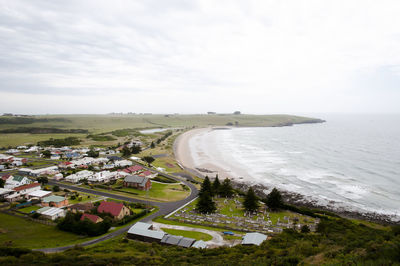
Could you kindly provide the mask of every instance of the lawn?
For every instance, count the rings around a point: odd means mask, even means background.
[[[0,245],[8,241],[12,241],[12,246],[16,247],[35,248],[42,248],[64,246],[78,243],[89,240],[90,238],[81,236],[58,230],[56,227],[42,224],[26,220],[22,218],[0,213]]]
[[[17,210],[25,213],[32,213],[30,212],[35,211],[41,208],[42,207],[34,205],[32,206],[31,206],[19,209]]]
[[[123,191],[127,192],[136,193],[137,195],[126,193],[126,196],[135,197],[154,200],[165,201],[177,201],[185,198],[190,195],[190,190],[185,186],[186,189],[183,188],[181,184],[164,184],[156,182],[152,182],[152,188],[148,192],[140,190],[133,188],[128,188],[124,187],[119,190],[123,192]]]
[[[212,239],[212,236],[208,234],[200,232],[191,231],[183,230],[172,229],[166,228],[161,228],[163,231],[169,234],[174,235],[186,237],[191,238],[198,240],[208,241]]]

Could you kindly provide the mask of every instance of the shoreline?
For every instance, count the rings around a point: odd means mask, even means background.
[[[270,191],[273,187],[253,181],[245,180],[242,176],[247,176],[248,174],[239,169],[226,165],[223,166],[208,162],[201,164],[195,164],[190,146],[190,139],[197,135],[206,133],[212,130],[231,129],[228,127],[209,127],[205,128],[198,128],[187,131],[178,136],[173,145],[173,150],[175,158],[180,165],[186,170],[194,174],[203,178],[207,175],[212,179],[214,179],[217,173],[221,180],[226,177],[230,179],[234,188],[245,191],[251,186],[259,197],[263,198],[267,195],[265,191]],[[340,206],[335,206],[335,202],[332,201],[329,205],[322,205],[306,196],[295,192],[281,190],[281,193],[285,199],[286,203],[301,207],[314,208],[335,213],[344,218],[359,219],[386,224],[399,224],[399,221],[395,221],[393,216],[389,215],[372,212],[363,212]]]

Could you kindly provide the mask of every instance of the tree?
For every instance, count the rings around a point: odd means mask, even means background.
[[[128,147],[124,146],[122,150],[122,155],[125,157],[129,157],[131,155],[131,151]]]
[[[266,196],[265,202],[270,209],[275,210],[276,210],[283,206],[283,202],[282,197],[279,191],[275,188]]]
[[[51,156],[51,152],[48,150],[44,150],[42,153],[43,157],[48,158],[52,157]]]
[[[142,159],[149,164],[150,164],[156,160],[151,156],[144,156]]]
[[[4,180],[0,178],[0,188],[4,188],[5,182]]]
[[[43,185],[47,184],[48,182],[48,178],[44,176],[38,178],[38,182],[42,184]]]
[[[245,210],[249,212],[253,212],[257,210],[259,206],[258,203],[258,199],[254,192],[252,188],[250,187],[246,195],[245,196],[244,203],[243,203]]]
[[[60,191],[60,187],[57,185],[55,185],[52,190],[54,191],[52,192],[59,192]]]
[[[133,145],[131,149],[131,153],[133,154],[137,154],[141,152],[141,146],[139,145]]]
[[[214,193],[214,195],[217,195],[219,192],[221,184],[220,183],[218,176],[218,174],[217,174],[212,185],[212,189]]]
[[[223,182],[220,187],[219,194],[222,197],[229,197],[229,198],[233,196],[234,192],[229,179],[227,177]]]
[[[309,227],[307,225],[303,225],[301,228],[301,232],[304,233],[309,233],[310,231]]]
[[[155,145],[153,141],[152,140],[150,147],[152,149],[156,148],[155,147]]]
[[[99,152],[97,152],[92,149],[86,154],[90,157],[96,158],[99,157]]]
[[[206,193],[207,193],[211,196],[213,196],[213,192],[211,183],[208,177],[209,176],[206,176],[201,186],[200,192],[199,193],[200,195]]]
[[[216,211],[216,207],[215,203],[208,192],[204,192],[206,193],[202,193],[199,197],[199,200],[196,206],[196,210],[201,213],[212,213]]]

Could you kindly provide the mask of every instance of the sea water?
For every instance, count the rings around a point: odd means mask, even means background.
[[[324,115],[317,118],[327,119],[326,123],[296,125],[289,127],[244,128],[234,128],[230,130],[213,130],[193,137],[190,144],[194,162],[201,163],[211,162],[227,169],[240,169],[244,180],[302,194],[311,201],[316,201],[320,204],[333,206],[361,212],[375,212],[380,214],[391,215],[394,220],[400,220],[400,115]]]

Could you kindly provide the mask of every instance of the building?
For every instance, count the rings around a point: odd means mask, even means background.
[[[123,167],[130,166],[132,165],[132,161],[126,160],[117,160],[119,161],[114,161],[114,165],[117,167]]]
[[[100,213],[108,213],[112,215],[114,219],[119,220],[123,219],[125,216],[130,215],[130,209],[123,205],[123,203],[111,202],[102,201],[98,207],[97,211]]]
[[[94,223],[99,223],[103,221],[104,220],[100,217],[99,216],[85,213],[83,214],[82,215],[80,220],[83,221],[86,219]]]
[[[43,199],[45,197],[50,196],[52,192],[51,191],[37,190],[26,194],[25,197],[30,200],[31,199]]]
[[[203,240],[199,240],[195,242],[192,246],[194,248],[199,248],[203,249],[208,247],[207,246],[206,242],[203,241]]]
[[[65,178],[66,180],[73,183],[77,183],[82,180],[84,179],[88,179],[89,177],[93,175],[93,173],[92,171],[84,170],[79,172],[78,172],[74,174],[70,175]]]
[[[53,195],[51,196],[49,196],[42,199],[41,205],[44,207],[56,207],[61,208],[59,207],[67,206],[68,204],[68,199],[67,199],[64,197]]]
[[[122,184],[126,187],[131,187],[136,188],[140,190],[147,190],[151,189],[151,182],[149,178],[140,176],[132,175],[128,175],[130,176],[126,176],[124,180],[124,184]]]
[[[13,188],[13,190],[17,193],[22,196],[24,196],[35,191],[37,191],[41,189],[41,187],[40,183],[35,182],[35,183],[28,184],[20,186]]]
[[[153,229],[152,224],[142,223],[143,222],[138,222],[130,228],[127,234],[127,237],[131,239],[147,242],[155,242],[160,243],[164,236],[166,235],[165,232],[151,230]]]
[[[254,232],[256,233],[248,233],[244,236],[242,241],[242,245],[258,245],[258,246],[264,241],[267,239],[267,235],[265,235],[260,233]]]
[[[141,176],[149,178],[153,178],[157,176],[159,174],[155,173],[154,173],[148,170],[144,171],[138,176]]]
[[[13,188],[28,184],[32,183],[32,181],[28,178],[23,176],[17,175],[13,176],[11,176],[7,179],[6,180],[4,187],[5,188],[9,189],[13,189]]]
[[[0,188],[0,199],[3,199],[10,195],[15,193],[15,191],[14,190],[8,189]]]
[[[136,174],[143,170],[143,167],[139,165],[134,165],[125,169],[123,170],[128,173]]]
[[[110,181],[111,180],[116,178],[118,174],[117,172],[104,171],[96,173],[88,178],[88,181],[93,182],[100,182],[105,183]]]
[[[36,212],[40,214],[44,217],[51,220],[55,220],[58,218],[65,217],[65,210],[59,208],[51,207],[44,207],[42,208],[37,210]]]
[[[173,235],[165,234],[162,240],[161,241],[162,244],[173,245],[184,247],[188,248],[191,247],[196,240],[191,238],[187,238],[182,236],[177,236]]]
[[[80,212],[83,213],[91,210],[95,207],[92,203],[88,202],[89,203],[78,203],[67,207],[68,211],[73,212],[71,213],[76,213]]]

